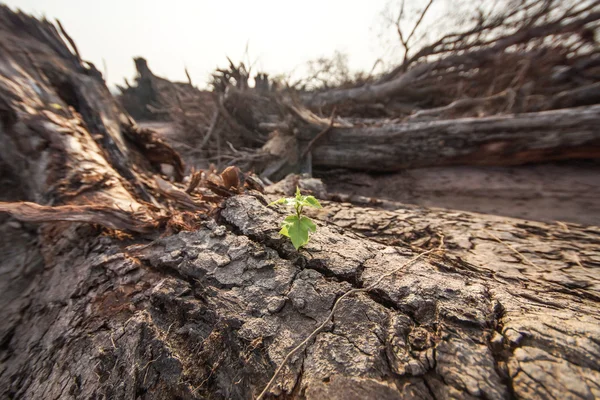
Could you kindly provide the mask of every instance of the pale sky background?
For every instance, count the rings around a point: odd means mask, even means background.
[[[381,31],[382,20],[380,16],[389,0],[305,0],[297,1],[275,0],[233,0],[221,1],[195,0],[147,1],[135,0],[11,0],[4,2],[14,9],[18,8],[39,17],[44,16],[53,21],[58,18],[77,45],[83,59],[93,62],[100,71],[104,72],[103,59],[106,63],[108,83],[112,86],[127,77],[130,81],[136,75],[132,57],[137,56],[145,57],[154,73],[172,80],[185,81],[184,65],[188,68],[195,85],[204,87],[211,72],[218,66],[226,66],[226,55],[237,61],[242,59],[248,42],[250,59],[257,62],[253,70],[261,69],[274,74],[285,73],[301,67],[309,60],[322,56],[331,56],[337,50],[347,53],[351,70],[369,70],[378,58],[386,55],[386,47],[378,36]]]

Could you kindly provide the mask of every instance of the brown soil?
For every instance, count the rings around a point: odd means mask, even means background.
[[[579,162],[532,165],[512,167],[444,167],[408,170],[394,174],[376,175],[344,171],[329,171],[318,174],[326,184],[328,192],[353,194],[379,198],[405,203],[429,207],[438,207],[550,222],[557,221],[577,223],[585,225],[600,225],[600,164],[592,162]]]

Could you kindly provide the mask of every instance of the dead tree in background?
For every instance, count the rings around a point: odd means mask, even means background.
[[[306,95],[302,98],[309,107],[327,112],[328,107],[345,103],[372,103],[383,102],[393,111],[395,102],[412,103],[417,109],[445,105],[461,97],[479,98],[492,95],[511,88],[523,98],[515,105],[514,111],[533,111],[550,108],[550,103],[543,101],[563,91],[595,83],[598,78],[598,48],[594,36],[600,17],[600,10],[597,2],[589,1],[574,3],[545,0],[532,0],[523,2],[508,2],[501,12],[480,19],[474,27],[455,33],[449,33],[433,43],[422,48],[377,82],[349,89],[332,90]]]
[[[310,171],[310,167],[339,167],[375,171],[396,171],[401,169],[442,165],[506,165],[598,157],[598,139],[593,127],[598,116],[597,106],[579,110],[557,110],[597,104],[599,99],[600,59],[594,36],[600,16],[597,2],[568,3],[545,0],[529,0],[523,2],[501,1],[495,10],[479,11],[473,25],[453,33],[449,33],[414,52],[411,43],[432,3],[427,3],[415,21],[401,36],[407,56],[402,64],[375,82],[348,88],[351,75],[340,52],[332,60],[320,59],[313,63],[314,73],[302,82],[277,92],[245,89],[249,74],[243,62],[238,65],[229,60],[229,69],[220,69],[214,74],[216,95],[205,103],[199,99],[211,94],[198,91],[185,102],[170,101],[173,119],[184,134],[193,158],[222,167],[236,164],[254,170],[269,179],[279,179],[289,172]],[[205,108],[202,119],[184,111],[193,107]],[[325,117],[333,114],[332,125]],[[336,83],[340,88],[326,89]]]

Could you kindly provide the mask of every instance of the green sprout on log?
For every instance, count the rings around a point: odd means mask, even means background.
[[[305,207],[323,208],[314,196],[303,196],[297,187],[295,198],[281,198],[269,204],[269,206],[276,204],[293,205],[295,209],[296,214],[287,216],[284,220],[281,227],[280,234],[289,238],[296,249],[297,250],[308,243],[309,239],[309,232],[316,232],[316,226],[310,218],[302,215],[303,208]]]

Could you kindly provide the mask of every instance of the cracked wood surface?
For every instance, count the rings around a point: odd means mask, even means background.
[[[327,202],[324,209],[314,214],[320,227],[305,250],[297,254],[289,242],[277,236],[277,225],[284,215],[251,196],[236,196],[226,201],[219,223],[209,222],[196,232],[184,232],[147,243],[121,242],[106,236],[88,240],[90,227],[70,226],[71,235],[42,235],[39,253],[29,257],[43,264],[24,278],[16,272],[35,263],[15,263],[3,257],[2,268],[25,282],[9,301],[3,294],[1,317],[5,323],[0,329],[0,396],[11,398],[220,398],[251,399],[260,392],[281,360],[323,320],[338,297],[351,288],[367,286],[383,274],[418,253],[416,249],[437,246],[438,234],[444,235],[446,254],[424,258],[382,283],[376,291],[346,298],[325,330],[288,364],[272,389],[271,397],[317,399],[485,398],[489,399],[600,398],[600,339],[597,274],[600,233],[597,227],[561,226],[465,213],[397,206],[394,210],[371,209]],[[538,269],[521,259],[507,245],[524,254]],[[485,235],[487,230],[504,242]]]

